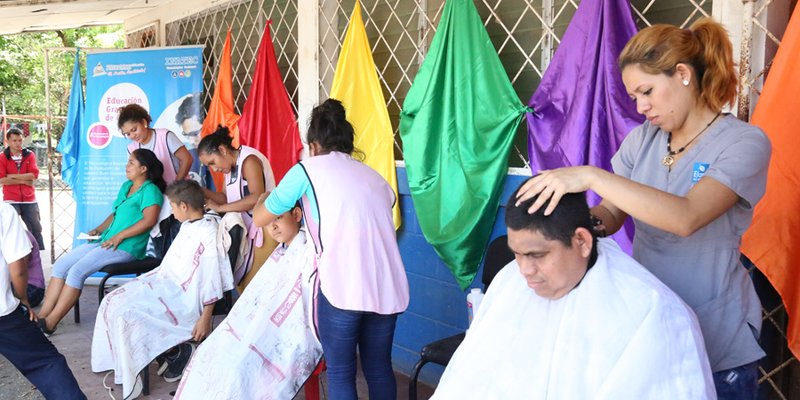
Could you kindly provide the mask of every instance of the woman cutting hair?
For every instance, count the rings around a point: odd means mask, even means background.
[[[723,27],[710,19],[700,19],[687,30],[667,25],[656,25],[642,30],[629,41],[618,60],[627,92],[647,121],[629,134],[612,160],[613,174],[595,167],[583,166],[544,171],[528,182],[521,191],[520,201],[541,194],[530,210],[546,207],[546,215],[553,210],[563,194],[593,190],[604,200],[591,210],[610,234],[617,231],[629,215],[637,225],[632,255],[693,308],[698,317],[704,337],[719,399],[755,399],[757,392],[757,361],[765,355],[757,341],[761,325],[760,303],[746,269],[741,265],[739,248],[741,237],[751,222],[754,207],[764,194],[771,147],[769,140],[761,130],[722,112],[722,107],[734,101],[738,82],[732,59],[731,43]]]

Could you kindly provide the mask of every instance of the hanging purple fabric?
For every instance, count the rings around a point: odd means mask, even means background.
[[[568,27],[540,84],[529,102],[535,112],[527,114],[530,164],[533,171],[579,165],[592,165],[611,171],[610,160],[629,131],[643,122],[644,118],[636,112],[635,104],[626,93],[617,64],[617,59],[627,41],[637,32],[629,2],[625,0],[582,0]],[[624,250],[630,252],[634,226],[629,222],[614,237]],[[590,206],[599,203],[598,195],[589,193]]]

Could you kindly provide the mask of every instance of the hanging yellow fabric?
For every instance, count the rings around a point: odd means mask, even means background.
[[[362,18],[359,1],[356,1],[338,60],[330,96],[342,102],[347,112],[347,119],[353,125],[355,132],[355,148],[365,154],[364,163],[380,173],[393,189],[398,199],[397,180],[393,144],[394,146],[393,132],[373,57]],[[394,205],[393,212],[395,227],[399,228],[401,224],[398,200]]]

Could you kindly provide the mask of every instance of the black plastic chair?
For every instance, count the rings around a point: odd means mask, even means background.
[[[164,255],[179,232],[182,223],[171,215],[159,222],[159,228],[161,233],[158,237],[149,239],[154,249],[155,257],[145,257],[144,259],[120,263],[110,264],[99,270],[107,274],[101,280],[98,286],[98,305],[106,294],[106,284],[109,278],[122,275],[140,275],[154,269],[160,265]],[[80,312],[79,301],[74,305],[74,319],[76,323],[80,323]]]
[[[419,374],[422,367],[428,363],[433,363],[443,366],[447,366],[453,355],[458,347],[464,339],[466,333],[464,332],[428,344],[422,347],[420,354],[420,359],[413,368],[411,378],[409,382],[409,400],[417,400],[417,386]],[[491,282],[499,271],[510,262],[514,259],[514,255],[508,248],[506,234],[496,238],[489,244],[484,261],[484,267],[481,280],[487,290]]]
[[[245,232],[243,227],[236,225],[229,230],[229,234],[231,238],[231,246],[228,251],[228,256],[232,271],[239,257],[240,244]],[[225,315],[229,313],[233,305],[232,289],[223,293],[223,298],[216,302],[212,315]]]

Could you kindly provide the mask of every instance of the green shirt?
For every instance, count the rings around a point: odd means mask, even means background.
[[[148,180],[131,195],[126,196],[134,182],[127,180],[121,187],[113,206],[114,217],[110,225],[101,235],[100,242],[105,241],[143,219],[143,209],[155,205],[161,206],[163,202],[163,194],[155,184]],[[144,259],[149,231],[146,231],[138,235],[123,240],[118,246],[118,250],[123,250],[137,259]]]

